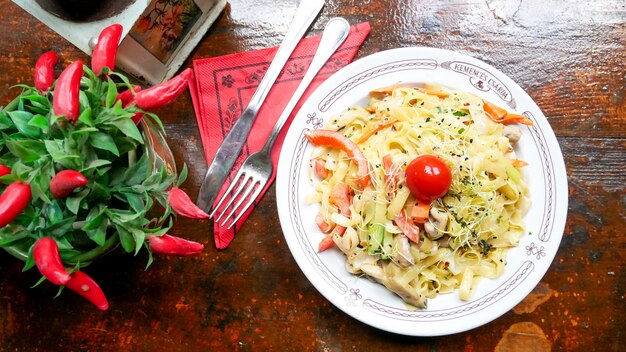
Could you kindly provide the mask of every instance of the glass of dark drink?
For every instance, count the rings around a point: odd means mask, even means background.
[[[95,21],[110,17],[119,13],[136,0],[35,0],[40,6],[49,12],[59,17],[70,21],[85,22]]]

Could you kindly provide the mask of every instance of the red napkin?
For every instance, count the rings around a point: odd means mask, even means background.
[[[215,154],[228,132],[247,105],[276,53],[277,47],[193,61],[195,81],[190,82],[190,90],[206,158],[207,164],[211,163]],[[270,132],[304,75],[319,43],[321,35],[301,40],[268,95],[253,125],[249,136],[229,176],[216,199],[220,199],[247,156],[259,150],[269,137]],[[234,238],[235,233],[241,226],[275,178],[278,158],[285,135],[292,119],[308,96],[328,77],[351,61],[370,31],[370,24],[366,22],[352,26],[348,38],[317,75],[299,103],[277,139],[272,152],[272,161],[274,165],[274,172],[270,181],[251,207],[230,230],[216,223],[214,227],[214,239],[217,248],[222,249],[227,247]]]

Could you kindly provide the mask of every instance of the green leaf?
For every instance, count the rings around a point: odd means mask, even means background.
[[[103,213],[98,215],[94,218],[89,226],[89,229],[87,229],[87,223],[83,228],[87,234],[90,239],[100,246],[102,246],[105,244],[106,240],[107,229],[109,224],[109,220]]]
[[[34,288],[38,286],[46,280],[46,277],[44,276],[42,276],[36,283],[31,286],[31,288]]]
[[[162,180],[162,178],[163,178],[161,173],[153,173],[149,176],[148,176],[142,184],[144,188],[144,189],[148,189],[150,190],[156,188]]]
[[[103,176],[108,175],[108,174],[111,169],[111,167],[110,166],[106,167],[101,167],[99,166],[96,171],[96,172],[99,176]],[[103,182],[103,184],[106,184],[108,182]]]
[[[150,163],[148,159],[144,153],[138,162],[128,168],[124,174],[124,179],[123,184],[130,186],[140,184],[149,176],[150,172]]]
[[[37,94],[33,94],[31,95],[24,95],[20,96],[23,102],[29,102],[32,106],[49,110],[51,108],[51,104],[49,99],[45,96],[44,96]]]
[[[81,172],[92,169],[97,168],[111,164],[111,161],[102,159],[98,159],[91,161],[85,168],[81,169]]]
[[[87,135],[88,138],[90,134],[95,132],[99,132],[98,128],[92,127],[82,127],[80,128],[75,130],[70,133],[71,138],[81,138],[84,136],[82,135]]]
[[[173,184],[175,177],[175,176],[166,172],[165,171],[165,176],[162,181],[154,188],[159,191],[164,191],[168,189]]]
[[[52,223],[57,223],[63,220],[64,215],[62,210],[60,206],[56,200],[55,200],[47,207],[48,213],[48,218],[47,220]]]
[[[124,250],[128,253],[133,252],[135,246],[135,242],[130,232],[126,230],[123,226],[117,225],[115,227],[117,231],[120,242]]]
[[[120,154],[118,149],[113,138],[109,135],[101,132],[95,132],[97,133],[90,134],[88,143],[95,148],[109,151],[118,157]]]
[[[9,224],[4,227],[0,229],[0,247],[6,247],[11,245],[18,241],[30,236],[30,233],[22,226]]]
[[[134,253],[136,256],[143,246],[144,240],[145,242],[145,236],[146,238],[145,232],[137,228],[131,228],[131,232],[133,236],[135,243],[135,253]]]
[[[106,103],[106,107],[112,107],[115,102],[115,100],[117,96],[117,89],[115,84],[111,79],[110,77],[107,77],[108,86],[107,88]]]
[[[120,79],[123,83],[117,85],[120,86],[125,86],[127,90],[128,89],[132,88],[133,86],[130,82],[128,78],[124,75],[117,72],[111,72],[110,76],[114,76]]]
[[[3,111],[0,111],[0,130],[10,130],[15,129],[15,126],[13,122],[9,117],[8,114]]]
[[[14,161],[12,167],[12,174],[17,176],[18,179],[28,179],[29,175],[30,175],[33,168],[30,166],[24,164],[23,162],[19,161]]]
[[[100,246],[104,246],[104,245],[106,241],[107,229],[109,222],[109,220],[105,218],[100,224],[100,226],[94,231],[92,231],[88,232],[88,234],[89,238],[93,240],[94,242]]]
[[[160,119],[156,114],[148,112],[145,112],[144,115],[144,119],[146,119],[145,116],[149,116],[151,120],[157,124],[159,128],[159,131],[165,135],[166,135],[164,125],[163,125],[161,120]],[[147,125],[148,124],[152,123],[150,121],[146,121]]]
[[[148,251],[148,258],[145,269],[146,271],[153,262],[153,256],[151,251]]]
[[[145,210],[145,205],[143,200],[144,196],[140,194],[125,192],[124,195],[126,200],[130,206],[133,211],[140,212],[144,210]]]
[[[151,229],[145,228],[144,232],[145,231],[147,235],[148,234],[154,236],[161,236],[167,234],[172,227],[173,225],[173,218],[169,217],[168,225],[166,226],[163,224],[159,225],[159,227],[153,228],[149,228]]]
[[[44,145],[40,142],[32,140],[15,140],[3,134],[3,138],[5,138],[5,145],[13,155],[17,157],[26,163],[30,163],[38,160],[45,150],[45,149],[40,148]]]
[[[106,185],[103,185],[99,183],[92,183],[91,188],[90,201],[95,202],[107,202],[111,199],[110,190]]]
[[[42,188],[42,183],[39,181],[40,177],[36,177],[34,181],[36,182],[30,182],[32,197],[33,201],[40,200],[47,204],[50,204],[51,202],[50,198],[47,196],[46,192],[47,191]]]
[[[16,178],[11,174],[6,174],[8,175],[1,176],[0,179],[0,184],[8,184],[12,183],[16,181]],[[2,163],[3,165],[5,164],[3,163]]]
[[[118,135],[113,137],[115,141],[117,148],[119,149],[120,155],[131,152],[136,152],[137,148],[141,143],[139,143],[133,139],[131,139],[123,135]]]
[[[92,113],[95,112],[99,111],[103,106],[103,102],[101,96],[89,91],[86,91],[85,94],[89,106],[92,110]]]
[[[88,96],[88,92],[81,90],[79,93],[79,110],[81,111],[92,108],[91,103],[91,102]]]
[[[188,171],[186,163],[183,164],[183,168],[182,170],[178,176],[178,179],[176,183],[176,187],[180,187],[185,181],[186,180],[188,175]]]
[[[23,268],[22,267],[22,272],[29,270],[35,266],[35,264],[33,256],[33,246],[30,246],[28,253],[28,256]]]
[[[106,208],[104,205],[101,204],[91,209],[85,220],[85,223],[82,228],[84,231],[88,231],[98,229],[105,217],[104,215]]]
[[[45,132],[48,128],[48,123],[49,123],[48,119],[44,116],[39,114],[35,115],[34,115],[32,119],[28,122],[29,125],[40,129]]]
[[[91,108],[90,108],[83,109],[77,120],[87,125],[88,126],[94,126],[94,122],[92,118],[92,110]]]
[[[19,98],[21,98],[21,102],[24,110],[34,113],[44,115],[48,115],[51,110],[51,104],[50,100],[46,97],[38,94],[34,94],[32,95],[23,95]]]
[[[133,192],[138,193],[142,193],[146,192],[146,188],[142,185],[140,184],[138,185],[134,185],[130,187]]]
[[[45,148],[52,158],[54,162],[62,164],[65,168],[72,169],[77,169],[77,165],[82,158],[78,155],[67,153],[67,149],[66,144],[64,140],[58,140],[44,140]]]
[[[2,112],[4,113],[15,110],[18,106],[21,100],[19,96],[15,98],[12,101],[4,107],[2,108]]]
[[[127,210],[113,209],[106,209],[106,213],[113,223],[123,225],[131,222],[142,216],[145,211],[140,212],[136,212]]]
[[[89,80],[94,81],[98,80],[98,79],[95,74],[91,69],[91,68],[86,65],[83,65],[83,69],[84,73]]]
[[[56,237],[59,245],[59,248],[63,248],[63,236],[69,233],[73,232],[73,224],[76,220],[76,217],[72,216],[64,219],[56,223],[50,224],[46,227],[46,231],[47,235],[51,236]]]
[[[69,242],[68,238],[64,237],[58,237],[60,238],[56,238],[56,240],[59,250],[66,253],[74,250],[74,249],[73,245]]]
[[[88,189],[83,189],[78,193],[74,195],[67,198],[66,199],[66,205],[69,211],[73,213],[74,214],[78,214],[79,209],[82,201],[90,192],[90,190]]]
[[[34,115],[32,113],[24,111],[12,111],[8,113],[10,118],[14,123],[19,132],[29,137],[36,138],[40,137],[42,133],[41,129],[30,125],[29,124]]]
[[[114,126],[124,134],[129,137],[143,144],[143,139],[139,130],[133,121],[129,118],[119,118],[108,123]]]
[[[55,298],[55,299],[60,296],[63,291],[65,287],[64,285],[58,287],[58,290],[56,294],[53,298]]]

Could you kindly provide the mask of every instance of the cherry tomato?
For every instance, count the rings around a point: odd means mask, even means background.
[[[420,200],[430,202],[446,194],[452,181],[451,172],[447,165],[440,159],[433,155],[421,155],[413,160],[408,166],[406,170],[406,174],[407,184],[411,192]]]

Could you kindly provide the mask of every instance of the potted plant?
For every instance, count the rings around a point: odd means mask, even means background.
[[[73,290],[104,310],[108,308],[106,297],[98,285],[82,271],[85,266],[116,248],[135,254],[147,249],[150,265],[153,253],[176,255],[193,255],[202,251],[203,244],[168,235],[174,213],[193,218],[208,218],[207,214],[200,210],[179,187],[186,177],[186,165],[179,174],[163,136],[163,127],[158,117],[152,111],[170,103],[185,90],[192,73],[190,68],[163,84],[144,90],[132,85],[124,75],[114,71],[115,57],[123,27],[116,24],[103,30],[94,49],[90,68],[77,60],[65,68],[57,79],[54,73],[57,57],[53,51],[39,57],[35,69],[34,86],[20,84],[21,93],[0,112],[0,247],[25,262],[25,270],[36,267],[42,274],[41,282],[46,281]]]

